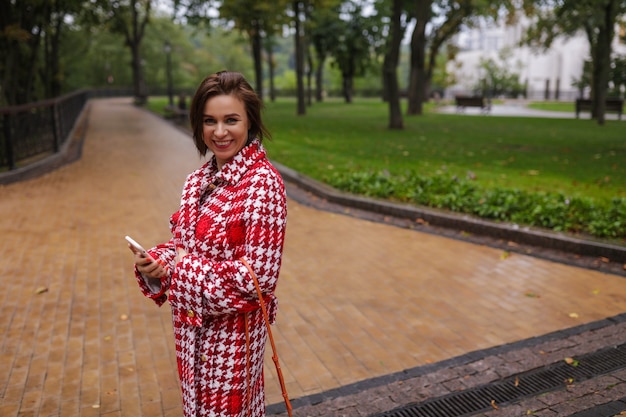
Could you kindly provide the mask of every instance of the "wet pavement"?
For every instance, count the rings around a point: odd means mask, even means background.
[[[279,314],[273,331],[295,416],[369,416],[497,381],[509,376],[626,342],[626,280],[621,276],[353,216],[348,208],[343,213],[317,209],[294,181],[288,181],[288,226],[283,266],[278,288]],[[5,330],[0,343],[0,416],[181,416],[181,411],[169,308],[158,308],[140,295],[132,275],[132,259],[123,238],[127,233],[147,247],[168,239],[168,216],[176,210],[184,177],[202,163],[187,133],[157,117],[133,106],[130,99],[91,100],[81,159],[40,177],[0,186],[0,279],[5,289],[0,297],[0,323]],[[490,404],[491,410],[477,415],[501,416],[532,415],[569,416],[579,412],[598,412],[604,403],[617,406],[626,393],[624,370],[618,370],[583,381],[565,382],[559,389],[510,404]],[[268,414],[281,414],[284,406],[268,348],[266,371]]]

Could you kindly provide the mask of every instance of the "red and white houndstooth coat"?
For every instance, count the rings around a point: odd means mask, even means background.
[[[280,269],[286,225],[286,201],[283,181],[279,174],[266,158],[266,153],[258,140],[254,140],[218,171],[214,158],[187,177],[183,190],[180,208],[170,219],[172,240],[149,250],[150,255],[165,262],[170,272],[162,280],[145,280],[136,272],[137,280],[143,293],[161,306],[168,299],[172,310],[178,368],[183,397],[184,417],[265,416],[263,361],[267,333],[254,284],[249,272],[240,260],[244,256],[257,275],[273,323],[277,306],[274,294]],[[249,323],[250,351],[250,386],[247,385],[245,314]],[[175,266],[176,249],[180,245],[190,254]]]

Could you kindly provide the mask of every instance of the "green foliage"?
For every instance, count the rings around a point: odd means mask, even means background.
[[[328,184],[340,190],[369,197],[393,200],[453,211],[477,216],[486,219],[551,229],[555,231],[581,233],[603,238],[626,238],[626,198],[614,198],[608,202],[600,202],[590,198],[565,196],[564,194],[552,192],[531,192],[508,188],[486,188],[469,179],[461,179],[446,174],[426,176],[410,171],[397,176],[385,171],[376,172],[349,172],[333,173],[324,178]]]
[[[516,97],[524,92],[524,88],[520,80],[520,74],[514,70],[520,68],[522,64],[511,62],[511,51],[504,49],[499,53],[498,60],[481,58],[480,63],[481,71],[483,75],[476,86],[476,90],[480,91],[483,96],[492,97],[504,96],[511,97]]]

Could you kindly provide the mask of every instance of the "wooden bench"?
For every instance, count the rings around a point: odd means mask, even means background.
[[[480,108],[482,113],[485,114],[490,113],[491,107],[489,100],[487,100],[482,96],[456,96],[455,98],[456,108],[459,113],[464,111],[466,107],[476,107]]]
[[[174,120],[179,123],[184,122],[188,119],[189,115],[189,110],[185,108],[181,108],[178,106],[171,106],[169,105],[164,107],[165,116]]]
[[[619,120],[621,120],[622,115],[623,111],[623,106],[624,100],[617,98],[608,98],[605,102],[605,111],[614,111],[618,113]],[[592,111],[592,99],[576,99],[575,106],[576,118],[579,118],[580,112],[583,111]]]

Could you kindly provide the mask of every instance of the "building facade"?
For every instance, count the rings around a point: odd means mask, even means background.
[[[448,63],[448,71],[455,76],[456,84],[447,89],[446,96],[451,98],[456,95],[471,94],[478,88],[480,78],[484,78],[481,60],[491,59],[508,69],[508,71],[518,74],[521,82],[525,87],[525,97],[530,100],[544,100],[571,101],[581,96],[580,90],[573,84],[582,77],[585,60],[590,60],[589,43],[583,31],[572,37],[559,37],[548,50],[519,45],[531,23],[528,18],[523,18],[513,25],[493,25],[486,24],[459,34],[453,42],[460,48],[454,60]],[[619,33],[625,29],[621,28],[617,32],[613,45],[613,54],[626,55],[626,44],[619,40]],[[586,95],[589,91],[583,91],[582,96]]]

